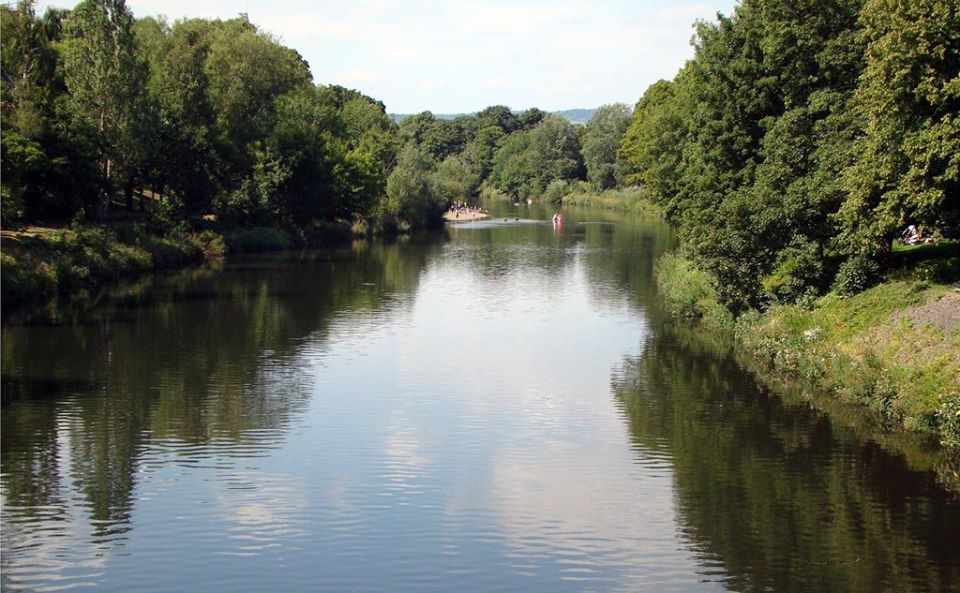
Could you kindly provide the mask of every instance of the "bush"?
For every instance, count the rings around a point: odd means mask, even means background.
[[[834,284],[834,290],[843,295],[850,296],[862,292],[874,284],[879,279],[879,267],[876,262],[864,255],[854,255],[841,264],[835,277]]]
[[[224,239],[227,249],[232,253],[275,251],[289,249],[295,245],[291,237],[279,229],[267,227],[254,227],[249,229],[238,229],[225,234]]]
[[[953,448],[960,449],[960,393],[952,392],[941,397],[941,404],[937,416],[941,438],[941,442],[944,446]]]
[[[45,263],[37,265],[28,265],[7,253],[2,253],[0,257],[0,288],[2,288],[2,300],[7,303],[17,302],[40,296],[52,296],[56,290],[57,283],[56,268]]]
[[[25,212],[22,197],[12,193],[6,184],[0,190],[0,228],[9,229],[16,229],[23,228],[25,221]]]
[[[954,257],[953,258],[928,260],[918,263],[915,267],[912,274],[914,278],[922,282],[951,283],[960,280],[960,258]]]
[[[559,205],[567,194],[575,189],[575,184],[561,179],[556,179],[549,183],[541,197],[543,201],[550,203]]]
[[[143,238],[143,246],[150,254],[153,260],[153,264],[156,269],[162,269],[178,267],[187,261],[194,259],[199,259],[198,252],[193,250],[193,246],[176,240],[172,238],[164,238],[151,236]]]
[[[202,255],[203,261],[208,262],[216,262],[221,260],[225,257],[227,250],[226,243],[223,236],[211,230],[204,230],[199,233],[195,233],[188,236],[188,239],[195,249]]]
[[[674,254],[666,254],[658,260],[655,272],[657,285],[669,314],[675,317],[686,318],[702,318],[717,306],[716,292],[709,274],[699,269],[689,260]]]
[[[764,290],[775,303],[786,303],[802,302],[809,304],[819,293],[819,289],[824,273],[822,255],[817,244],[810,241],[801,241],[784,249],[779,253],[777,261],[772,272],[762,280],[762,285]]]

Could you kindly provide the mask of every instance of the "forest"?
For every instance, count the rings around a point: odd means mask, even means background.
[[[633,189],[661,208],[682,239],[684,255],[713,276],[721,302],[735,313],[779,303],[806,302],[832,289],[853,293],[867,287],[890,265],[896,237],[910,223],[930,240],[950,247],[960,235],[960,8],[951,0],[892,2],[888,0],[743,0],[731,15],[695,24],[694,55],[673,78],[652,84],[633,108],[621,103],[601,106],[583,126],[533,107],[521,113],[499,105],[452,119],[438,119],[428,111],[393,122],[383,103],[356,90],[315,82],[304,58],[242,16],[228,20],[135,18],[122,0],[85,0],[70,10],[49,9],[39,16],[30,0],[2,8],[2,227],[10,230],[41,223],[106,228],[120,220],[163,238],[203,232],[232,237],[269,228],[297,244],[344,226],[352,233],[390,234],[438,226],[450,202],[483,198],[562,202],[570,193]],[[956,277],[960,264],[955,256],[942,262],[938,278]]]

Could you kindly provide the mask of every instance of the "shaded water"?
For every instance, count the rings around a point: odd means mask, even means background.
[[[772,398],[730,361],[662,322],[651,276],[656,257],[673,244],[669,230],[661,224],[572,212],[561,231],[543,221],[550,213],[519,213],[524,219],[459,225],[442,239],[236,259],[225,268],[156,277],[94,310],[32,325],[4,324],[2,339],[3,408],[2,421],[2,582],[4,590],[201,591],[956,591],[960,585],[960,504],[938,486],[933,473],[919,470],[806,407]]]

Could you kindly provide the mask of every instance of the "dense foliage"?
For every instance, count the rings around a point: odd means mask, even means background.
[[[146,204],[155,229],[206,228],[211,218],[225,231],[271,227],[302,238],[334,221],[383,232],[436,225],[447,205],[483,194],[513,199],[558,201],[572,194],[616,195],[637,184],[679,230],[689,256],[717,279],[717,295],[732,311],[810,300],[836,286],[847,293],[865,288],[885,268],[894,238],[909,223],[936,240],[960,238],[960,7],[947,0],[920,0],[909,3],[880,0],[743,0],[731,15],[696,24],[695,55],[673,79],[652,84],[633,110],[621,103],[599,107],[584,126],[534,108],[520,113],[501,105],[446,120],[425,112],[394,122],[380,102],[343,87],[315,85],[304,59],[242,17],[225,21],[134,19],[122,0],[85,0],[72,9],[35,14],[31,1],[22,0],[14,7],[2,6],[2,224],[7,227],[30,222],[103,219],[118,202],[130,212]]]
[[[719,16],[716,23],[698,23],[694,57],[673,80],[655,83],[638,102],[618,156],[627,180],[644,183],[678,228],[693,259],[717,277],[720,297],[733,310],[810,299],[828,290],[837,278],[845,290],[861,289],[873,274],[862,273],[886,266],[893,241],[907,224],[918,225],[925,236],[940,240],[960,237],[960,9],[954,1],[928,0],[907,3],[878,0],[836,0],[824,1],[743,0],[730,17]]]
[[[140,210],[156,232],[210,227],[210,220],[228,237],[266,228],[281,229],[286,235],[308,237],[318,227],[337,221],[385,233],[437,225],[449,203],[470,200],[484,191],[504,194],[515,200],[540,199],[553,182],[557,202],[573,181],[590,179],[598,189],[617,185],[616,150],[628,122],[629,108],[621,104],[602,108],[585,128],[578,129],[565,118],[533,108],[518,113],[501,104],[452,119],[439,119],[428,111],[405,118],[397,125],[379,101],[338,86],[315,85],[305,60],[243,17],[225,21],[193,19],[169,23],[153,17],[135,20],[123,0],[84,0],[71,10],[50,10],[38,17],[30,0],[22,0],[14,7],[0,6],[3,31],[3,226],[8,228],[36,222],[64,223],[79,217],[93,222]]]
[[[106,218],[118,197],[128,210],[147,204],[156,229],[162,232],[214,217],[225,229],[270,225],[303,235],[316,223],[369,215],[382,197],[399,148],[399,131],[380,102],[341,87],[313,85],[307,63],[293,50],[283,46],[243,17],[229,20],[185,20],[170,24],[153,18],[135,20],[123,0],[85,0],[69,11],[50,10],[38,18],[30,1],[2,7],[3,220],[5,227],[37,221],[68,221],[80,214],[93,221]]]

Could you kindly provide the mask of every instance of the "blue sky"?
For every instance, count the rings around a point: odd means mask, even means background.
[[[590,2],[567,0],[421,1],[352,0],[126,0],[136,17],[164,14],[171,22],[184,17],[229,18],[246,11],[251,21],[297,51],[309,62],[316,83],[333,83],[357,89],[384,102],[391,113],[413,113],[428,110],[438,113],[471,112],[496,103],[519,109],[535,106],[549,111],[573,108],[588,108],[615,102],[635,103],[649,85],[661,78],[672,78],[693,52],[689,44],[695,19],[713,20],[717,12],[731,14],[736,0],[597,0]],[[47,5],[74,6],[75,1],[40,2],[38,9]]]

